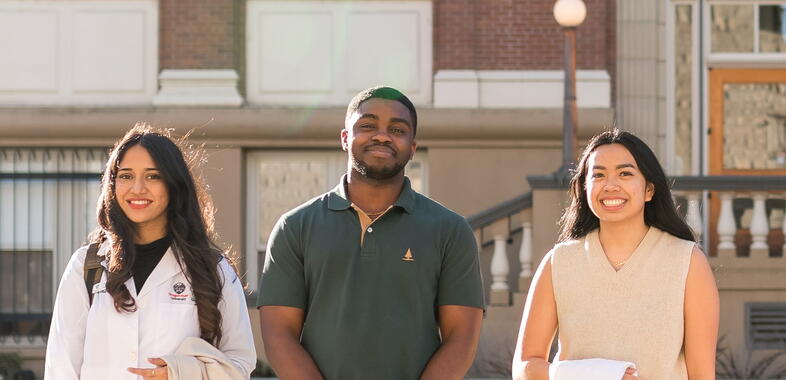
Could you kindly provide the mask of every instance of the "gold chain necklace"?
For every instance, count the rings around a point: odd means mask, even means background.
[[[610,261],[615,270],[619,270],[625,264],[628,259],[623,259],[625,260],[615,261]]]
[[[373,221],[377,219],[378,217],[382,215],[384,211],[376,213],[367,213],[366,215]]]

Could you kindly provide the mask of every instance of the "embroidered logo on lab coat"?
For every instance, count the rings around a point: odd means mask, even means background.
[[[189,301],[194,302],[190,299],[193,298],[190,294],[186,292],[186,285],[181,282],[175,282],[172,287],[172,292],[169,292],[170,303],[188,303]]]

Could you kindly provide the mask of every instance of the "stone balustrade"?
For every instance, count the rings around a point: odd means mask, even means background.
[[[786,178],[775,176],[703,176],[699,177],[672,177],[674,197],[689,226],[695,231],[699,242],[717,265],[747,267],[786,264]],[[534,242],[539,236],[533,236],[535,219],[533,215],[533,193],[527,193],[467,218],[475,232],[482,255],[491,255],[490,260],[480,260],[485,264],[484,275],[491,278],[489,286],[489,304],[498,306],[511,305],[512,293],[527,291],[533,275],[535,265],[544,252],[534,252]],[[542,176],[529,178],[535,193],[540,189],[561,192],[566,183],[555,177]],[[540,231],[556,228],[555,221],[537,219],[537,223],[550,224],[541,227]],[[719,199],[710,213],[712,196]]]
[[[713,257],[724,258],[751,258],[756,259],[785,257],[786,246],[783,242],[786,231],[786,192],[749,191],[742,190],[738,191],[722,191],[714,192],[719,199],[720,204],[716,212],[708,216],[715,221],[709,225],[714,227],[714,231],[706,231],[712,236],[706,237],[702,214],[697,204],[703,193],[699,191],[677,192],[677,198],[685,198],[687,202],[686,220],[696,233]]]

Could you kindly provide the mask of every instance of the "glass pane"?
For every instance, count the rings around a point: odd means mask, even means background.
[[[59,149],[55,148],[0,148],[0,218],[0,313],[12,318],[0,324],[0,346],[19,343],[21,338],[30,343],[37,337],[46,336],[58,279],[75,249],[84,244],[90,231],[96,227],[95,207],[100,189],[98,176],[106,159],[106,148]]]
[[[424,183],[425,178],[424,167],[423,163],[418,157],[409,162],[405,170],[406,176],[410,179],[412,188],[416,191],[421,193],[425,193],[424,189],[425,181]]]
[[[260,246],[264,246],[271,230],[280,216],[284,213],[304,202],[323,193],[335,184],[327,184],[328,166],[326,160],[315,157],[313,159],[293,157],[296,153],[291,156],[283,156],[278,159],[270,158],[259,163],[258,187],[259,217]]]
[[[725,169],[786,169],[786,83],[770,83],[760,84],[740,83],[740,84],[724,84],[723,125],[724,144],[723,149],[723,164]]]
[[[257,196],[258,208],[258,229],[257,233],[259,247],[264,247],[274,225],[282,214],[307,201],[333,188],[346,170],[347,153],[339,151],[284,151],[280,152],[266,152],[257,156],[257,193],[250,196]],[[425,173],[424,157],[425,153],[419,151],[416,156],[406,167],[406,174],[410,179],[414,190],[423,193]]]
[[[784,22],[784,12],[786,9],[786,5],[762,5],[759,9],[759,45],[759,50],[766,53],[777,52],[786,52],[786,25]]]
[[[675,50],[674,54],[675,60],[675,95],[674,129],[675,158],[672,175],[686,175],[691,174],[692,122],[692,75],[693,55],[692,32],[692,5],[676,5],[675,10],[675,21],[674,42]]]
[[[750,53],[754,52],[754,5],[713,5],[711,9],[711,46],[712,52],[746,52]]]

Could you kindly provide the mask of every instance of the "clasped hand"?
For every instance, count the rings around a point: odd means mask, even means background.
[[[128,371],[141,377],[146,380],[168,380],[168,374],[167,363],[163,360],[159,358],[149,358],[148,361],[152,364],[156,366],[155,368],[127,368]]]

